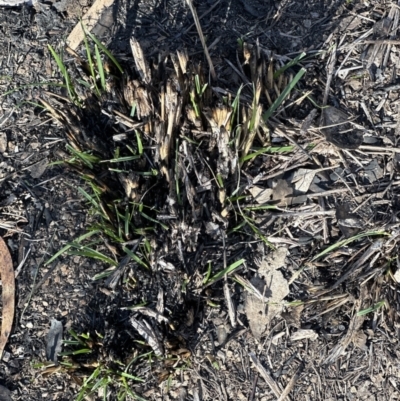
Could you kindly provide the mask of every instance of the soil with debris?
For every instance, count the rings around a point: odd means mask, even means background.
[[[218,123],[215,148],[205,157],[213,138],[203,129],[183,126],[178,135],[181,141],[175,173],[184,184],[180,205],[171,194],[172,185],[153,177],[124,177],[113,171],[104,184],[136,202],[157,186],[148,217],[161,222],[151,233],[143,232],[126,242],[129,248],[146,236],[151,251],[147,270],[130,259],[116,282],[96,278],[109,266],[78,253],[45,262],[96,223],[81,189],[89,186],[80,171],[57,161],[67,159],[68,130],[39,101],[52,98],[52,106],[65,104],[65,94],[61,90],[56,98],[49,95],[51,88],[38,84],[61,79],[47,45],[57,49],[92,4],[88,1],[62,0],[0,9],[0,231],[13,258],[16,278],[16,310],[13,329],[0,364],[0,400],[74,400],[91,372],[101,364],[113,371],[127,369],[126,373],[143,380],[128,382],[133,394],[125,399],[168,400],[400,400],[399,303],[397,284],[400,280],[398,253],[400,192],[399,109],[399,5],[389,1],[273,0],[211,0],[194,2],[217,76],[208,87],[215,104],[234,97],[243,83],[243,103],[251,104],[255,75],[260,74],[264,113],[292,79],[305,70],[295,89],[254,137],[259,155],[243,163],[227,150],[231,144]],[[183,1],[116,0],[92,30],[127,69],[135,70],[130,38],[135,37],[154,71],[171,55],[186,48],[191,65],[201,64],[203,72],[209,69],[190,9]],[[119,95],[103,103],[99,120],[73,115],[83,123],[85,141],[100,153],[109,151],[113,135],[129,136],[134,132],[123,118],[109,119]],[[81,340],[90,353],[68,357],[68,366],[55,363],[56,336],[71,340],[71,331],[90,335],[90,341]],[[122,380],[109,383],[108,393],[95,392],[85,399],[116,399]],[[105,238],[97,248],[120,261],[120,249]],[[150,161],[161,177],[172,177],[162,162]],[[307,53],[280,75],[277,70],[303,53]],[[227,181],[225,194],[221,184],[208,170],[213,170]],[[226,275],[215,275],[237,261],[237,267]],[[149,140],[144,149],[149,158],[156,145]],[[212,118],[205,111],[202,126],[211,125]],[[264,143],[260,133],[268,131],[271,137]],[[268,153],[267,147],[292,150]],[[271,87],[268,82],[278,76]]]

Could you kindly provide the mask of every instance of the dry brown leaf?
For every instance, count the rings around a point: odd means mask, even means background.
[[[254,186],[250,188],[249,187],[249,191],[252,196],[257,203],[262,204],[269,202],[270,202],[274,191],[270,188],[265,188],[258,186]]]
[[[0,272],[2,283],[2,303],[3,307],[2,314],[2,321],[0,341],[0,359],[2,358],[4,349],[11,331],[13,323],[15,308],[15,276],[11,256],[7,247],[2,237],[0,237]]]
[[[245,309],[251,331],[256,338],[260,340],[271,320],[282,312],[282,302],[289,292],[289,286],[287,281],[279,269],[285,265],[285,261],[287,254],[287,249],[282,247],[271,253],[260,265],[256,276],[251,279],[251,283],[263,297],[261,300],[256,294],[250,293],[246,294]]]
[[[294,188],[298,191],[303,193],[307,193],[314,178],[316,173],[316,171],[311,169],[301,168],[295,172],[292,182],[293,185],[294,183]]]

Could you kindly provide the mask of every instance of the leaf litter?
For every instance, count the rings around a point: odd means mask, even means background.
[[[280,269],[285,266],[287,254],[287,249],[283,247],[278,248],[264,260],[260,261],[257,274],[249,282],[257,289],[257,295],[251,291],[252,287],[247,287],[245,306],[246,315],[248,319],[250,328],[253,334],[257,339],[261,339],[262,336],[268,328],[272,320],[280,314],[283,310],[283,302],[289,293],[289,286]],[[261,300],[259,294],[263,295]]]

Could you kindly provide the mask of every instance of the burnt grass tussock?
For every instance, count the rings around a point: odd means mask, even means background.
[[[103,50],[102,56],[87,60],[89,44],[79,54],[70,50],[65,66],[63,89],[50,85],[37,96],[37,110],[51,116],[63,131],[65,143],[56,150],[53,169],[80,177],[81,184],[77,190],[88,213],[84,232],[71,239],[61,256],[93,258],[103,263],[91,276],[92,301],[76,314],[73,324],[76,333],[89,333],[91,337],[64,348],[79,351],[79,347],[90,348],[89,355],[77,352],[64,357],[65,369],[81,388],[85,379],[102,364],[106,375],[120,378],[119,369],[146,381],[131,386],[135,393],[152,398],[152,390],[189,370],[193,375],[190,380],[210,380],[202,388],[210,399],[219,391],[215,383],[223,377],[219,355],[232,340],[251,353],[268,338],[278,366],[273,377],[292,389],[293,383],[284,376],[281,355],[286,355],[292,377],[298,380],[298,390],[307,385],[307,376],[300,376],[304,365],[318,360],[318,373],[323,379],[336,375],[331,369],[349,347],[358,359],[373,342],[375,328],[383,322],[394,337],[398,320],[397,282],[398,224],[398,163],[383,141],[370,125],[370,120],[351,113],[354,103],[366,104],[356,90],[342,97],[346,88],[359,88],[357,80],[369,80],[366,70],[347,84],[347,74],[333,80],[333,68],[344,61],[348,44],[310,55],[296,53],[291,58],[271,52],[260,45],[239,41],[237,64],[229,63],[235,78],[211,81],[207,65],[189,59],[185,50],[148,59],[134,36],[130,41],[133,58],[116,64]],[[319,338],[319,346],[311,346],[309,354],[294,348],[297,340]],[[272,335],[285,333],[290,337],[283,345]],[[240,387],[231,377],[232,385],[228,392]],[[109,383],[118,391],[119,381]],[[394,133],[387,135],[396,144]],[[245,383],[240,371],[236,376]]]

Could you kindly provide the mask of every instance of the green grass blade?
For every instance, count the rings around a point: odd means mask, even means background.
[[[155,219],[152,218],[143,212],[139,213],[146,219],[157,224],[162,225],[160,226],[166,230],[168,230],[168,226],[167,226],[164,224]]]
[[[385,301],[383,300],[382,300],[370,307],[363,310],[359,310],[361,311],[357,312],[357,316],[363,316],[369,313],[374,312],[381,308],[381,307],[385,305]]]
[[[117,163],[130,161],[139,159],[142,157],[139,155],[134,155],[132,156],[125,156],[117,158],[106,160],[102,160],[98,163]]]
[[[100,206],[98,202],[82,188],[80,187],[78,187],[78,191],[89,201],[96,210],[100,210]]]
[[[243,84],[241,84],[231,105],[232,109],[231,122],[232,127],[235,119],[236,117],[236,122],[239,123],[240,118],[240,107],[239,109],[240,101],[240,97],[243,87],[244,87]]]
[[[55,83],[49,82],[38,82],[36,83],[20,85],[4,93],[0,94],[0,97],[4,97],[8,95],[24,89],[26,88],[38,86],[38,87],[43,86],[52,86],[56,87],[67,88],[68,87],[64,84]],[[44,108],[42,104],[37,106]]]
[[[240,259],[224,269],[219,272],[210,278],[206,284],[208,286],[223,278],[225,275],[229,275],[245,262],[245,259]]]
[[[272,249],[274,250],[275,248],[261,232],[259,229],[246,218],[246,221],[248,225],[257,236],[259,236],[262,241],[268,246]]]
[[[301,78],[302,78],[306,71],[303,67],[300,70],[293,79],[282,92],[280,96],[276,99],[267,111],[263,114],[263,118],[265,122],[272,116],[275,111],[282,103],[296,85]]]
[[[390,234],[384,231],[368,231],[370,232],[361,233],[354,236],[350,238],[345,239],[334,244],[330,246],[312,258],[311,261],[314,261],[331,252],[337,249],[347,245],[352,242],[365,237],[372,236],[389,236]]]
[[[61,249],[47,261],[44,265],[45,266],[51,263],[60,256],[71,248],[71,246],[70,245],[66,245]]]
[[[143,144],[141,139],[140,134],[137,130],[135,130],[136,138],[137,138],[138,150],[139,155],[142,155],[143,153]]]
[[[125,372],[118,372],[119,375],[125,378],[131,379],[136,381],[143,382],[144,382],[144,380],[138,377]]]
[[[124,73],[123,69],[115,58],[105,46],[91,33],[84,27],[84,30],[86,33],[93,41],[104,53],[114,64],[120,72],[122,74]]]
[[[149,270],[149,266],[140,259],[135,253],[131,252],[128,248],[124,247],[123,248],[124,252],[131,257],[134,261],[148,270]]]
[[[65,66],[59,55],[58,55],[50,44],[48,44],[48,48],[54,59],[60,71],[64,78],[68,93],[69,96],[72,101],[76,101],[77,98],[76,93],[73,87],[72,82]]]
[[[93,164],[96,164],[100,162],[99,158],[90,154],[86,152],[80,152],[76,150],[71,146],[70,145],[66,145],[66,147],[71,154],[77,158],[78,158],[86,165],[91,169],[93,169]]]
[[[94,259],[100,260],[113,266],[117,266],[118,264],[116,261],[108,257],[100,252],[90,248],[86,246],[84,246],[77,244],[71,243],[71,248],[77,249],[69,252],[71,253],[69,254],[75,255],[93,258]]]
[[[268,147],[262,148],[257,151],[253,153],[250,153],[240,159],[241,164],[242,163],[249,160],[254,158],[262,154],[269,153],[273,154],[274,153],[287,153],[293,151],[295,147],[292,145],[288,145],[290,146],[274,147]]]
[[[302,53],[285,65],[274,73],[273,78],[276,79],[289,68],[294,66],[298,64],[300,60],[302,60],[306,55],[305,51],[304,53],[303,51]]]
[[[208,265],[206,277],[204,278],[203,283],[204,285],[210,280],[211,274],[212,265],[211,262],[208,262]]]
[[[71,244],[68,244],[65,246],[54,255],[47,261],[44,264],[44,266],[46,266],[53,262],[56,259],[61,255],[67,251],[71,248]],[[84,234],[76,239],[74,242],[77,244],[95,234],[97,234],[101,231],[97,230],[95,230]]]
[[[95,52],[96,60],[98,71],[100,78],[101,87],[104,92],[106,88],[106,86],[105,73],[101,57],[97,44],[95,44]]]
[[[83,26],[83,23],[81,22],[83,33],[84,31],[84,43],[86,51],[88,63],[89,63],[89,67],[92,80],[92,83],[95,89],[97,95],[100,96],[100,92],[97,86],[97,78],[92,56],[90,48],[88,42],[86,32]]]

